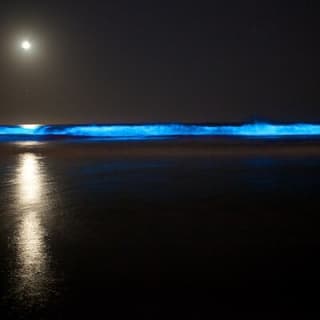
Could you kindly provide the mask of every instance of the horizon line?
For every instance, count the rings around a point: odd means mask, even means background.
[[[279,123],[257,122],[252,123],[232,124],[198,124],[172,123],[138,124],[85,124],[65,125],[61,124],[55,125],[30,124],[10,125],[0,125],[0,136],[32,136],[36,137],[41,136],[54,136],[58,137],[64,136],[87,137],[116,138],[120,137],[127,138],[138,137],[142,138],[184,136],[239,136],[266,137],[270,136],[274,137],[281,136],[320,136],[320,124],[310,123],[291,123],[283,124]]]

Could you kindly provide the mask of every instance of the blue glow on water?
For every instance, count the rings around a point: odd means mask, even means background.
[[[26,128],[22,126],[0,126],[0,135],[35,135],[36,133],[36,129],[32,129]]]
[[[143,139],[180,136],[237,136],[260,137],[304,136],[320,136],[320,124],[281,124],[259,123],[251,123],[253,124],[229,125],[208,125],[186,124],[158,124],[136,125],[70,125],[66,126],[62,125],[18,126],[0,126],[0,135],[5,136],[10,136],[14,135],[21,136],[37,137],[42,136],[57,136],[94,137],[131,139],[132,138]]]

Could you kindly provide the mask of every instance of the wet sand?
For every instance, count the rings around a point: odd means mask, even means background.
[[[21,318],[65,319],[86,316],[96,317],[102,310],[105,317],[136,316],[155,318],[212,317],[219,312],[296,312],[317,311],[317,295],[312,292],[319,286],[319,271],[318,254],[320,247],[319,219],[320,161],[320,143],[312,140],[238,140],[187,139],[164,141],[98,141],[0,142],[0,307],[2,317]]]
[[[110,140],[94,139],[50,139],[43,138],[38,140],[24,141],[17,137],[16,139],[12,138],[7,141],[0,139],[0,154],[6,155],[26,152],[30,152],[41,155],[64,157],[84,156],[89,157],[111,157],[123,159],[139,157],[143,158],[154,157],[173,157],[178,156],[194,158],[205,157],[233,157],[268,156],[290,156],[299,157],[320,156],[320,139],[304,138],[289,138],[285,139],[277,138],[231,138],[219,137],[181,138],[177,138],[149,140],[118,140],[114,139]]]

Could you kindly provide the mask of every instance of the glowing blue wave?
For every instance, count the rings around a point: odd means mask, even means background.
[[[0,126],[0,135],[5,136],[17,135],[28,136],[67,136],[90,137],[119,138],[151,138],[162,137],[185,136],[245,136],[258,137],[297,136],[320,136],[320,124],[282,124],[252,123],[254,124],[230,125],[203,125],[181,124],[159,124],[137,125],[72,125],[68,126],[58,125],[44,125],[36,127],[14,126]]]

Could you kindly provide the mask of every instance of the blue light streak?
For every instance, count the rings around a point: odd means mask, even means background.
[[[0,126],[0,135],[6,135],[4,136],[11,135],[26,135],[30,136],[31,135],[35,135],[35,129],[31,129],[25,128],[21,126]]]
[[[128,139],[132,138],[145,139],[166,137],[193,136],[233,136],[256,137],[310,136],[320,136],[320,124],[305,124],[301,123],[295,124],[281,124],[259,123],[251,123],[253,124],[230,125],[207,125],[185,124],[158,124],[136,125],[72,125],[68,126],[58,125],[45,125],[32,127],[20,126],[0,126],[0,136],[32,136],[36,137],[43,136],[60,136],[83,137],[121,138]]]

